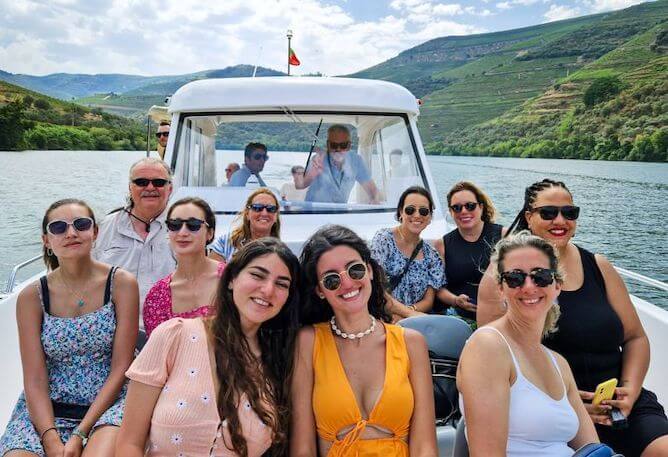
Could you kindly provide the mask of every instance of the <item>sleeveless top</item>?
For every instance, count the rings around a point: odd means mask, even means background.
[[[564,392],[561,399],[555,400],[532,383],[523,375],[518,362],[510,345],[502,333],[494,327],[486,326],[477,330],[492,330],[499,334],[507,346],[513,361],[516,373],[516,380],[510,388],[510,393],[508,417],[508,438],[506,452],[507,457],[565,457],[574,455],[574,450],[567,445],[576,435],[579,428],[579,420],[568,399],[567,390],[556,359],[550,351],[545,349],[562,381]],[[460,395],[460,409],[464,415],[464,399]]]
[[[489,264],[492,248],[501,239],[502,225],[485,222],[479,238],[473,242],[469,242],[462,237],[458,229],[454,229],[443,237],[445,253],[445,279],[447,283],[447,289],[455,295],[466,294],[473,303],[477,303],[478,287],[483,275]],[[476,319],[476,313],[455,307],[455,311],[461,316],[474,320]]]
[[[561,310],[561,316],[558,322],[558,329],[545,340],[545,345],[564,356],[572,369],[577,386],[582,390],[593,391],[598,383],[614,377],[620,380],[622,361],[621,347],[624,341],[624,330],[621,320],[608,301],[604,279],[595,259],[594,254],[577,246],[580,255],[584,277],[582,286],[576,291],[561,291],[558,300]]]
[[[339,356],[333,334],[328,323],[314,324],[315,335],[313,354],[314,382],[312,399],[318,437],[333,443],[328,453],[329,457],[348,456],[362,457],[369,456],[408,457],[408,446],[406,441],[413,412],[414,402],[413,390],[409,380],[410,362],[404,338],[403,328],[395,325],[384,324],[386,331],[386,368],[383,388],[368,418],[363,418]],[[392,437],[377,439],[359,439],[368,424],[372,424],[393,433]],[[340,441],[336,435],[343,429],[351,425],[355,426]]]

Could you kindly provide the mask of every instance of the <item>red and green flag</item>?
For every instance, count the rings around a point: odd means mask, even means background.
[[[289,48],[289,65],[298,66],[300,65],[300,61],[296,55],[292,48]]]

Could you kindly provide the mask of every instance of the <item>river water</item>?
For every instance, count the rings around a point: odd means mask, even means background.
[[[475,181],[489,194],[500,212],[500,223],[508,226],[522,206],[524,187],[545,177],[564,181],[573,192],[576,204],[582,207],[575,241],[589,249],[606,255],[618,265],[668,283],[668,230],[666,226],[668,207],[668,164],[624,162],[603,162],[568,160],[471,157],[428,157],[441,199],[453,183],[463,179]],[[4,284],[11,268],[18,263],[40,253],[40,222],[44,211],[51,202],[61,198],[72,197],[81,198],[90,203],[98,216],[115,207],[122,205],[127,188],[127,174],[130,164],[144,156],[144,152],[50,151],[0,152],[0,203],[3,207],[0,222],[0,290],[4,290]],[[627,282],[631,292],[668,309],[668,297],[666,293]],[[42,265],[36,265],[24,275],[37,272]]]

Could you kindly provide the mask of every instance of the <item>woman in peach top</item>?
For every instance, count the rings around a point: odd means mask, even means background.
[[[116,455],[125,457],[152,456],[230,456],[259,457],[271,448],[272,454],[285,455],[289,420],[289,388],[294,338],[298,324],[298,289],[299,263],[294,255],[280,240],[265,238],[248,243],[237,253],[226,267],[216,297],[216,314],[213,318],[172,319],[157,327],[146,345],[126,374],[130,380],[124,418],[117,442]]]

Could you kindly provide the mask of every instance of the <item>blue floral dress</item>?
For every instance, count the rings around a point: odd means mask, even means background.
[[[422,249],[424,257],[420,259],[414,259],[406,273],[392,293],[394,298],[407,305],[413,304],[421,300],[429,287],[437,290],[445,285],[444,268],[442,261],[438,253],[429,243],[425,242]],[[400,275],[403,271],[409,258],[405,256],[398,247],[391,229],[387,228],[378,231],[374,236],[371,243],[372,256],[384,269],[388,277]]]
[[[43,308],[43,317],[41,333],[41,340],[46,359],[51,401],[77,405],[91,405],[110,374],[113,343],[116,327],[115,305],[111,299],[113,278],[116,268],[111,269],[105,289],[104,304],[95,311],[73,318],[61,318],[49,314],[49,296],[46,276],[41,279],[40,295]],[[26,402],[25,393],[21,393],[4,434],[0,440],[0,457],[11,450],[25,450],[41,456],[45,455],[40,442],[40,438],[31,421]],[[103,425],[120,426],[127,388],[124,386],[117,400],[96,422],[92,430]],[[55,424],[62,441],[66,442],[80,421],[72,419],[56,418]]]

